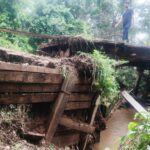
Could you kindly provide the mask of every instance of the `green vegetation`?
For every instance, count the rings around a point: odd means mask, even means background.
[[[137,119],[140,121],[136,122],[133,122],[129,123],[128,127],[129,131],[127,135],[122,138],[121,143],[120,150],[149,150],[150,146],[150,114],[149,112],[147,113],[137,113],[135,116],[136,121]]]
[[[136,69],[132,67],[122,67],[124,68],[119,68],[115,71],[117,71],[117,80],[122,83],[122,84],[126,86],[126,89],[130,90],[133,89],[133,88],[135,85],[138,75],[138,73]]]
[[[115,0],[70,0],[13,0],[0,0],[0,28],[8,28],[22,31],[26,31],[36,33],[46,34],[53,35],[71,35],[75,36],[79,35],[84,37],[90,39],[94,37],[110,39],[116,40],[121,39],[119,31],[119,39],[116,35],[116,31],[114,29],[114,23],[119,17],[123,12],[123,0],[119,1]],[[92,74],[95,80],[93,82],[100,91],[101,93],[101,101],[104,105],[108,107],[113,104],[118,100],[119,92],[119,86],[116,80],[116,77],[123,82],[130,90],[133,86],[134,82],[136,78],[136,73],[134,69],[126,69],[116,72],[114,67],[116,63],[115,61],[108,58],[104,55],[95,50],[92,54],[86,54],[91,57],[93,61],[94,70],[93,70]],[[121,149],[126,150],[145,150],[149,142],[150,134],[149,136],[150,124],[150,115],[146,113],[144,118],[140,115],[136,115],[136,117],[142,120],[138,123],[133,123],[129,124],[129,134],[123,138],[122,142]],[[48,42],[47,40],[35,39],[31,37],[27,37],[5,33],[0,32],[0,46],[3,46],[7,48],[11,48],[28,52],[33,53],[37,51],[38,45],[44,42]],[[133,0],[134,8],[140,18],[136,20],[136,24],[132,33],[132,38],[135,39],[137,32],[143,32],[150,33],[150,23],[149,19],[150,13],[149,14],[150,6],[146,5],[141,6],[137,5],[135,0]],[[13,118],[19,116],[18,112],[16,111],[16,107],[5,110],[2,108],[0,111],[0,117],[5,120],[6,123],[12,123]],[[150,34],[149,34],[147,42],[150,43]],[[1,135],[3,140],[6,136]],[[33,114],[29,114],[32,119]],[[16,145],[17,149],[20,145]],[[15,112],[13,116],[11,113]],[[119,29],[116,30],[120,31]]]
[[[113,0],[76,0],[75,4],[73,0],[42,0],[44,1],[36,0],[25,0],[12,0],[14,1],[6,0],[0,0],[0,28],[8,28],[23,31],[27,31],[37,33],[42,33],[52,35],[79,35],[85,38],[90,38],[97,37],[116,40],[121,39],[121,30],[118,28],[116,32],[114,28],[114,23],[118,21],[119,16],[121,16],[123,12],[123,0],[119,1]],[[47,40],[41,40],[28,37],[17,36],[10,34],[0,32],[0,46],[11,48],[18,49],[30,52],[35,52],[39,44],[43,42],[47,42]],[[136,41],[134,40],[138,32],[149,33],[149,26],[150,28],[149,19],[149,13],[150,7],[147,5],[138,5],[135,0],[133,0],[132,3],[136,12],[138,12],[140,18],[136,22],[133,27],[132,37],[132,41]],[[149,42],[148,37],[147,42],[148,44]]]
[[[93,77],[95,78],[94,83],[96,86],[99,91],[100,89],[101,95],[101,101],[104,105],[108,107],[116,102],[119,98],[119,86],[116,80],[117,75],[115,69],[116,61],[109,58],[105,55],[96,50],[95,49],[92,55],[91,53],[91,56],[93,60],[93,65],[95,69],[93,71]]]
[[[35,1],[32,2],[28,0],[26,2],[22,0],[16,0],[12,1],[6,0],[5,2],[1,0],[0,1],[0,8],[1,12],[0,17],[0,27],[3,28],[9,28],[23,31],[27,31],[29,32],[53,35],[78,35],[83,36],[87,38],[91,38],[92,37],[92,33],[89,25],[79,17],[75,16],[72,11],[72,6],[67,6],[63,4],[65,3],[59,2],[51,2],[47,0],[37,2]],[[29,37],[16,36],[11,34],[4,33],[0,33],[0,46],[3,46],[9,48],[19,49],[30,52],[34,52],[37,48],[39,44],[43,42],[47,42],[48,41],[36,39]]]

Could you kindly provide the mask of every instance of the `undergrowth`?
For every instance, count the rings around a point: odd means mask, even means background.
[[[126,89],[130,90],[133,89],[133,88],[135,85],[136,80],[138,76],[137,75],[137,70],[135,68],[131,67],[126,66],[128,67],[119,68],[116,70],[118,75],[117,76],[118,81],[120,81],[124,86],[125,84]]]
[[[0,45],[2,47],[13,49],[22,51],[32,53],[36,50],[32,47],[32,46],[27,43],[29,43],[29,39],[28,37],[14,36],[10,36],[7,34],[2,35],[0,32],[0,42],[1,40]]]
[[[109,58],[105,55],[96,50],[95,49],[92,55],[91,53],[91,57],[93,60],[93,67],[94,65],[93,72],[93,79],[94,77],[93,83],[96,87],[101,93],[101,103],[108,107],[117,101],[119,97],[119,86],[116,79],[117,75],[116,71],[115,70],[115,66],[117,62],[116,61]]]

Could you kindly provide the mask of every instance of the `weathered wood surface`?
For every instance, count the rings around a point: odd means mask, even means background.
[[[65,92],[70,92],[69,90],[69,86],[73,85],[72,84],[72,77],[70,74],[67,79],[64,80],[62,85],[61,90],[56,100],[52,109],[52,111],[50,115],[49,125],[46,135],[46,141],[47,145],[49,142],[50,144],[55,133],[60,119],[65,109],[65,107],[68,101],[67,101],[66,97],[67,93]]]
[[[0,104],[21,104],[34,103],[47,102],[51,102],[55,101],[56,97],[57,97],[58,93],[36,93],[32,94],[7,94],[3,95],[5,94],[0,94]],[[74,93],[69,96],[67,95],[65,98],[66,100],[70,102],[69,104],[68,102],[68,106],[67,108],[75,107],[73,104],[75,103],[76,107],[81,107],[80,106],[80,104],[82,105],[82,102],[88,103],[90,103],[87,101],[91,101],[93,97],[93,94],[86,94]],[[81,103],[76,103],[77,102],[81,102]]]
[[[57,84],[45,83],[46,84],[40,83],[16,83],[0,82],[0,93],[21,93],[19,94],[24,93],[57,93],[61,90],[60,89],[61,84]],[[72,86],[70,90],[73,93],[88,93],[96,91],[95,87],[87,84],[88,85],[80,84],[82,85],[78,84],[76,84]]]
[[[45,136],[47,144],[51,142],[59,146],[63,146],[77,144],[80,139],[80,132],[92,133],[95,131],[95,127],[91,126],[86,123],[75,121],[68,118],[63,118],[60,120],[62,115],[65,110],[70,110],[72,111],[80,109],[90,109],[92,100],[96,91],[91,86],[91,81],[82,79],[78,79],[77,77],[73,77],[66,79],[61,88],[61,85],[63,78],[59,71],[42,67],[28,66],[0,62],[0,104],[16,104],[49,103],[53,106],[50,115],[49,126],[46,134],[35,133],[33,132],[26,133],[37,137],[41,137]],[[63,125],[67,128],[71,128],[66,132],[75,131],[76,129],[77,133],[66,134],[62,134],[62,136],[58,135],[53,136],[58,132],[56,132],[59,121],[61,125]],[[66,85],[70,84],[69,87]]]
[[[92,133],[90,134],[94,133],[95,129],[96,128],[86,123],[82,122],[76,121],[66,116],[62,116],[62,118],[61,118],[59,123],[64,126],[75,130],[87,133]]]
[[[122,94],[125,99],[139,112],[141,113],[142,112],[148,112],[133,98],[127,91],[123,91]]]
[[[31,73],[27,72],[13,71],[4,71],[0,70],[0,82],[15,82],[30,83],[48,83],[57,84],[62,82],[62,75],[58,74],[54,74],[40,73]]]
[[[56,40],[55,42],[49,43],[46,45],[41,46],[41,50],[42,50],[47,53],[51,54],[54,49],[56,50],[63,49],[70,49],[71,53],[75,54],[76,52],[81,50],[85,52],[92,52],[94,48],[95,49],[102,51],[102,48],[107,54],[111,54],[111,57],[119,56],[117,58],[124,59],[131,61],[149,61],[150,64],[150,47],[137,46],[125,44],[121,42],[110,41],[106,40],[92,40],[94,41],[87,40],[80,38],[76,37],[78,38],[72,38],[65,40],[63,39],[62,41]]]
[[[72,53],[76,53],[76,52],[81,50],[87,52],[91,52],[94,50],[92,49],[97,49],[101,51],[103,47],[104,51],[108,54],[111,54],[117,56],[122,59],[122,58],[125,59],[132,61],[139,60],[146,60],[150,61],[150,47],[137,46],[133,45],[127,45],[121,42],[110,41],[106,40],[98,40],[100,39],[94,40],[86,40],[80,37],[76,37],[60,36],[54,36],[42,34],[38,34],[27,32],[22,31],[18,31],[11,29],[2,28],[1,27],[0,32],[6,32],[14,34],[18,34],[27,36],[31,36],[35,38],[42,38],[51,39],[55,39],[55,42],[51,43],[46,44],[48,45],[41,46],[41,49],[47,53],[52,53],[49,51],[54,50],[64,49],[64,47],[67,51],[68,47]]]
[[[15,83],[13,82],[24,83],[44,83],[57,84],[61,84],[62,82],[62,75],[53,74],[37,73],[20,72],[18,70],[17,72],[13,71],[1,71],[0,69],[0,82],[11,82]],[[91,83],[91,81],[87,81],[86,79],[81,80],[76,78],[77,77],[74,77],[75,79],[74,83],[77,84],[87,84],[87,85]]]
[[[91,107],[91,102],[71,102],[67,103],[67,104],[65,109],[68,110],[82,109],[87,109]]]
[[[60,71],[57,69],[53,69],[45,67],[36,66],[25,64],[17,64],[5,62],[0,61],[0,70],[16,71],[23,72],[29,72],[42,73],[55,74],[59,74],[61,75]]]
[[[100,95],[99,95],[96,100],[95,106],[91,117],[90,124],[92,126],[93,126],[96,115],[98,108],[100,104]],[[89,136],[87,135],[85,139],[84,145],[83,146],[83,150],[85,150],[87,145]]]

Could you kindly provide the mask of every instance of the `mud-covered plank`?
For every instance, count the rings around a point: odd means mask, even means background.
[[[8,63],[0,61],[0,70],[6,70],[13,71],[28,72],[44,73],[59,74],[60,74],[60,71],[56,69],[52,69],[44,67],[30,65],[20,64]]]
[[[0,85],[0,93],[41,93],[48,92],[50,93],[55,92],[59,92],[61,85],[62,84],[50,84],[44,83],[46,84],[40,83],[15,83],[1,82]],[[80,92],[85,93],[94,92],[96,89],[90,85],[84,85],[76,84],[78,85],[73,85],[70,90],[72,91],[70,92],[76,93],[74,92],[78,93],[82,93]]]
[[[89,94],[90,93],[84,94],[80,93],[82,94],[78,93],[72,93],[71,95],[67,97],[69,101],[70,103],[70,101],[73,102],[77,102],[86,101],[84,102],[88,101],[91,101],[94,95],[93,93]]]
[[[51,115],[50,113],[49,125],[46,135],[46,142],[47,144],[51,143],[53,137],[55,133],[60,119],[65,109],[65,107],[67,103],[67,98],[66,100],[67,93],[65,92],[69,92],[69,83],[71,86],[72,82],[72,76],[70,75],[69,77],[64,80],[62,85],[61,90],[56,99],[53,107],[52,110]]]
[[[69,128],[72,129],[83,132],[88,133],[94,133],[95,129],[95,127],[90,125],[86,123],[75,120],[72,119],[66,116],[64,116],[61,118],[59,123],[64,126]]]
[[[66,107],[65,110],[69,110],[82,109],[87,109],[91,107],[91,102],[68,102]]]
[[[57,96],[56,93],[50,93],[50,94],[45,93],[43,94],[23,94],[21,95],[17,94],[1,95],[0,96],[0,104],[22,104],[33,103],[48,102],[52,102],[56,97]]]
[[[12,82],[29,83],[44,83],[61,84],[62,82],[62,75],[58,74],[50,73],[43,73],[29,72],[13,71],[4,70],[0,70],[0,82]],[[91,84],[91,81],[90,80],[82,79],[77,78],[79,77],[74,77],[74,83],[77,84],[84,85],[88,84],[87,85]]]
[[[59,74],[55,74],[39,73],[33,73],[27,72],[11,71],[4,71],[0,70],[0,82],[15,82],[30,83],[47,83],[60,84],[62,81],[62,76]]]
[[[33,103],[50,102],[55,101],[56,97],[57,97],[58,93],[35,93],[33,94],[7,94],[3,95],[5,94],[0,94],[0,104],[22,104]],[[69,108],[68,109],[76,107],[78,107],[78,105],[81,104],[77,102],[84,102],[85,100],[85,103],[92,100],[91,94],[86,94],[74,93],[69,96],[65,96],[65,100],[70,101],[69,105],[68,103]],[[75,106],[74,104],[75,102]],[[82,105],[81,106],[82,108]],[[84,105],[83,106],[84,108]]]
[[[24,93],[42,93],[46,92],[44,93],[48,92],[50,93],[59,92],[60,88],[60,84],[50,84],[34,83],[13,83],[1,82],[0,85],[0,93],[21,93],[19,94]]]

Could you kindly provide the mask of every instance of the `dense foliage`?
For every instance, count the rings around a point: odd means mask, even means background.
[[[121,31],[119,28],[115,29],[114,25],[118,20],[119,16],[121,16],[124,10],[124,0],[116,1],[118,0],[76,0],[76,4],[73,0],[42,0],[44,1],[36,0],[25,0],[10,0],[0,0],[0,27],[7,28],[15,29],[23,31],[28,31],[36,33],[44,33],[52,35],[56,34],[59,35],[79,35],[83,36],[87,38],[97,37],[109,39],[121,39]],[[26,37],[16,36],[11,34],[1,33],[0,34],[1,46],[10,47],[25,50],[30,52],[35,51],[40,43],[45,41]],[[149,33],[149,26],[150,28],[149,19],[149,13],[150,7],[146,5],[141,5],[137,4],[135,0],[133,0],[133,8],[138,16],[133,27],[134,29],[132,33],[132,41],[136,41],[136,36],[138,32],[143,32]],[[148,43],[148,39],[142,42],[146,42]],[[143,37],[137,37],[141,39]]]
[[[132,67],[124,67],[116,69],[117,73],[117,78],[118,82],[120,82],[124,85],[126,89],[130,90],[134,88],[138,75],[138,73],[136,69]]]
[[[25,0],[27,1],[21,0],[12,0],[14,1],[6,0],[7,1],[0,0],[0,28],[9,28],[23,31],[27,31],[37,33],[43,33],[51,35],[78,35],[83,36],[86,38],[92,38],[94,33],[98,36],[106,35],[107,29],[111,27],[112,16],[114,11],[113,7],[111,7],[111,0],[103,0],[105,1],[97,0],[92,1],[90,0],[77,0],[75,4],[73,0],[65,1],[67,0],[45,0],[41,1],[39,0],[35,1]],[[20,49],[31,52],[35,51],[40,43],[47,41],[30,38],[12,35],[13,34],[0,33],[0,38],[1,42],[0,45],[6,47],[11,48]]]
[[[148,112],[146,113],[138,113],[135,115],[135,119],[137,119],[140,121],[136,122],[131,122],[128,126],[129,131],[127,135],[124,137],[122,139],[121,143],[122,143],[120,147],[120,150],[149,150],[150,148],[150,113]]]
[[[103,54],[95,50],[92,55],[92,58],[94,62],[95,70],[93,72],[93,76],[95,79],[94,83],[96,86],[101,92],[101,101],[104,105],[108,107],[117,101],[119,97],[119,86],[116,80],[117,74],[115,70],[115,66],[116,62],[115,60],[112,60]]]

